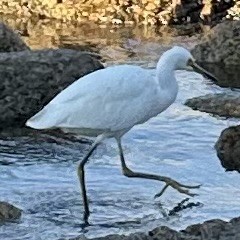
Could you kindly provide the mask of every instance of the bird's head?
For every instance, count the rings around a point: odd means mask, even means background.
[[[194,58],[190,52],[186,49],[182,47],[176,46],[167,51],[161,56],[160,60],[165,66],[167,65],[175,70],[180,70],[195,71],[202,74],[208,78],[212,80],[217,82],[217,79],[210,73],[197,64]]]

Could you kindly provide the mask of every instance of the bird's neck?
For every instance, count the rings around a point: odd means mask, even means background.
[[[175,76],[175,69],[173,65],[174,64],[167,64],[160,59],[157,65],[156,73],[157,79],[158,77],[159,84],[162,89],[171,88],[172,88],[178,85],[177,84]]]

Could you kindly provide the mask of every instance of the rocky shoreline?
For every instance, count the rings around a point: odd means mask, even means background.
[[[103,67],[101,63],[92,55],[75,50],[63,49],[52,50],[48,49],[43,50],[33,51],[26,45],[9,29],[2,24],[0,31],[4,37],[0,37],[0,75],[4,77],[0,84],[1,94],[0,98],[1,116],[1,124],[14,126],[13,122],[24,126],[25,120],[36,112],[56,94],[68,85],[78,78],[89,72]],[[131,240],[135,239],[158,240],[171,239],[180,240],[208,240],[213,239],[231,240],[240,239],[240,218],[235,218],[228,222],[217,219],[208,221],[201,224],[192,225],[181,231],[177,231],[163,226],[155,229],[147,233],[136,233],[129,236],[119,235],[112,235],[101,238],[94,238],[101,240]],[[225,134],[222,136],[223,142],[219,142],[216,146],[219,150],[220,154],[224,154],[229,146],[228,139],[230,139],[230,145],[239,146],[234,143],[240,139],[239,128],[231,129],[231,136]],[[224,100],[221,95],[216,101],[220,110],[225,110],[234,114],[238,111],[237,115],[231,115],[235,117],[240,115],[238,100],[226,96],[224,105],[219,99]],[[204,98],[200,98],[191,101],[194,103],[190,106],[199,110],[203,107]],[[209,49],[211,50],[215,48],[207,48],[208,44],[203,44],[199,51],[195,55],[197,59],[202,59],[198,55]],[[206,100],[206,106],[212,106],[212,109],[217,110],[216,105],[212,104],[214,97],[210,96],[210,100]],[[4,203],[3,208],[7,207],[10,211],[10,215],[5,215],[7,219],[11,214],[12,206]],[[234,149],[234,157],[239,156],[239,150]],[[83,236],[74,239],[77,240],[88,240]],[[236,24],[236,29],[239,29],[239,21],[231,25]],[[239,58],[234,58],[233,63],[238,63]],[[21,217],[18,210],[15,218]],[[223,49],[219,49],[219,53],[223,53]],[[49,92],[49,95],[45,96],[45,92]],[[236,35],[237,42],[239,35]],[[232,100],[229,106],[229,99]],[[225,37],[229,39],[229,34]],[[223,42],[225,38],[220,38]],[[236,45],[234,45],[233,49],[236,49]],[[196,107],[198,102],[200,107]],[[227,29],[225,26],[221,29]],[[222,28],[219,24],[218,28]],[[211,61],[215,64],[217,62]]]
[[[220,240],[218,239],[225,240],[236,240],[240,239],[240,217],[236,217],[238,218],[234,218],[228,222],[219,219],[215,219],[207,221],[201,224],[196,224],[188,226],[185,230],[177,231],[165,226],[158,227],[147,233],[133,233],[128,236],[115,234],[113,235],[109,235],[105,237],[92,238],[90,239],[83,236],[76,238],[70,240]]]
[[[240,21],[230,22],[225,22],[216,26],[206,35],[202,38],[201,43],[196,45],[192,52],[193,55],[201,65],[215,75],[218,80],[217,84],[222,87],[240,88],[240,37]],[[184,104],[195,110],[209,113],[216,117],[236,118],[240,118],[240,95],[238,90],[232,91],[229,90],[222,93],[214,94],[210,94],[189,99]],[[216,151],[222,165],[227,171],[237,170],[239,173],[240,169],[239,159],[240,147],[240,141],[239,126],[234,126],[223,130],[215,145]]]
[[[88,73],[98,69],[103,68],[103,66],[97,59],[96,55],[90,52],[65,49],[47,49],[32,51],[30,49],[21,39],[21,38],[4,24],[0,24],[0,74],[1,78],[0,87],[0,104],[1,124],[0,128],[24,126],[27,119],[40,110],[45,105],[57,94],[73,82]]]
[[[206,221],[202,223],[194,224],[187,227],[186,229],[178,231],[170,228],[166,226],[161,226],[154,229],[148,232],[144,233],[139,232],[128,235],[117,234],[109,235],[104,237],[90,238],[92,239],[87,238],[83,235],[68,240],[220,240],[236,240],[240,239],[240,217],[236,217],[231,219],[230,221],[224,221],[220,219],[214,219]],[[9,222],[16,223],[20,219],[23,212],[22,210],[6,202],[0,202],[0,226]]]
[[[14,0],[10,1],[6,0],[2,0],[0,4],[0,14],[15,16],[22,19],[36,18],[37,19],[57,19],[66,22],[73,21],[77,22],[90,21],[102,24],[132,24],[155,25],[180,24],[200,22],[210,24],[214,24],[226,19],[239,20],[240,18],[240,5],[237,0],[223,1],[216,1],[204,0],[200,1],[196,0],[192,1],[183,1],[177,0],[173,1],[167,0],[163,1],[147,0],[140,1],[136,0],[127,1],[119,0],[104,1],[104,0],[83,1],[69,0],[50,0],[46,1],[32,0],[21,0],[23,1]]]

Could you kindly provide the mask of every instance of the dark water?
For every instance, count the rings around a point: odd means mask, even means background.
[[[98,148],[87,167],[87,186],[91,209],[90,226],[83,228],[82,216],[83,210],[76,171],[77,163],[89,147],[89,143],[84,143],[43,135],[34,136],[26,134],[16,136],[2,137],[0,141],[0,188],[1,196],[0,200],[7,201],[23,209],[23,216],[19,222],[5,224],[0,227],[0,239],[16,240],[21,239],[66,239],[83,234],[89,237],[95,237],[114,233],[127,234],[131,232],[149,230],[157,226],[166,225],[178,229],[184,228],[188,225],[213,218],[229,219],[239,215],[240,209],[240,183],[239,174],[235,172],[225,172],[216,156],[214,145],[220,133],[225,128],[238,122],[233,119],[217,119],[205,113],[194,111],[183,105],[184,101],[189,98],[209,93],[228,91],[211,84],[199,74],[181,71],[177,73],[179,85],[179,94],[177,100],[168,110],[144,124],[134,127],[123,139],[125,155],[130,168],[137,170],[170,176],[183,183],[190,184],[202,184],[202,188],[194,191],[200,195],[188,200],[193,203],[197,203],[198,207],[188,208],[172,216],[168,216],[169,211],[187,197],[170,188],[158,201],[152,198],[162,187],[162,183],[136,179],[128,179],[121,175],[118,152],[114,140],[108,140]],[[149,39],[145,40],[121,38],[121,42],[107,46],[104,50],[107,65],[123,62],[133,63],[147,67],[146,71],[151,71],[159,55],[169,44],[178,43],[185,45],[192,45],[185,39],[174,38],[168,43],[161,43]],[[107,54],[107,48],[111,54]]]

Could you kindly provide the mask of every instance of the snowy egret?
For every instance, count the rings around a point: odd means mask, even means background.
[[[96,137],[94,142],[89,151],[80,163],[78,167],[78,175],[82,192],[84,211],[84,219],[86,223],[89,216],[89,209],[86,191],[84,166],[95,149],[105,138],[115,138],[119,149],[120,158],[122,171],[125,176],[132,178],[142,178],[161,181],[165,183],[165,185],[160,193],[155,196],[159,197],[170,186],[180,192],[191,196],[195,195],[188,191],[192,188],[199,188],[199,186],[191,186],[182,184],[168,177],[151,174],[136,172],[129,169],[125,162],[121,141],[121,137],[131,129],[134,125],[143,123],[167,109],[175,100],[178,91],[178,87],[175,76],[174,71],[183,69],[187,70],[196,69],[213,79],[214,77],[196,64],[190,52],[182,47],[173,47],[162,55],[157,64],[156,71],[156,75],[138,66],[126,65],[113,66],[93,72],[79,79],[72,84],[60,93],[39,112],[27,121],[26,125],[36,129],[42,129],[59,128],[67,132],[72,132],[80,135]]]

